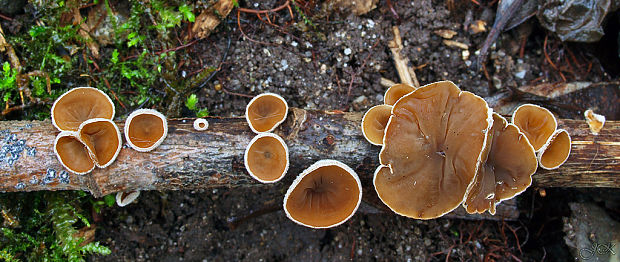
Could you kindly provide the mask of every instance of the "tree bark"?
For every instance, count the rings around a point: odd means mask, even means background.
[[[260,185],[245,172],[243,161],[244,148],[254,136],[243,117],[229,118],[208,117],[210,124],[208,131],[200,132],[193,130],[193,119],[169,119],[169,133],[163,144],[152,152],[140,153],[125,145],[114,164],[105,169],[96,169],[88,175],[76,175],[66,172],[53,153],[53,142],[58,132],[49,121],[3,121],[0,130],[0,192],[51,190],[85,190],[97,197],[121,191],[140,190],[185,190]],[[339,160],[355,169],[363,183],[366,194],[376,198],[372,184],[373,173],[378,163],[378,154],[380,147],[373,146],[364,139],[360,131],[362,113],[345,113],[337,111],[309,111],[293,108],[287,120],[275,132],[283,138],[289,147],[291,167],[284,183],[288,185],[303,169],[317,160],[329,158]],[[572,137],[572,152],[567,162],[558,169],[549,171],[540,169],[534,176],[534,185],[541,187],[603,187],[620,188],[620,123],[615,121],[608,121],[598,136],[593,136],[584,120],[570,120],[564,119],[559,121],[559,128],[567,129]],[[121,131],[124,122],[117,122]]]

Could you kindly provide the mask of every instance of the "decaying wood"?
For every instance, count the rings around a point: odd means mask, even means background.
[[[243,117],[223,118],[209,117],[209,129],[201,133],[192,128],[193,119],[174,119],[169,121],[169,134],[163,144],[151,153],[141,153],[124,146],[115,163],[105,169],[97,169],[86,175],[75,175],[66,172],[53,154],[53,141],[58,132],[49,121],[3,121],[0,130],[0,192],[48,190],[85,190],[98,197],[120,191],[137,190],[185,190],[259,185],[245,171],[243,161],[244,148],[254,136]],[[378,162],[379,147],[370,145],[363,137],[359,129],[362,113],[348,113],[325,111],[309,111],[293,108],[286,122],[276,131],[289,145],[291,165],[287,179],[291,180],[302,170],[317,160],[329,158],[340,160],[355,169],[361,178],[369,202],[377,202],[372,185],[372,176]],[[620,188],[620,122],[609,120],[598,136],[593,136],[584,120],[559,120],[559,127],[569,130],[573,140],[571,157],[560,169],[548,171],[540,169],[534,176],[534,185],[541,187],[607,187]],[[121,131],[124,123],[118,122]]]
[[[220,24],[221,20],[227,16],[231,11],[234,5],[232,0],[218,0],[213,6],[201,12],[196,18],[195,22],[192,27],[192,35],[200,39],[204,39]]]
[[[401,83],[404,83],[414,87],[421,87],[417,79],[415,72],[412,68],[408,66],[409,60],[407,57],[403,57],[400,53],[404,47],[403,46],[402,41],[399,29],[396,25],[392,27],[394,36],[393,40],[390,40],[388,44],[391,51],[393,60],[399,76]]]

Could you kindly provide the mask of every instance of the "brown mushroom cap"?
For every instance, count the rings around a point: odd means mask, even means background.
[[[273,183],[282,179],[288,170],[289,164],[289,158],[288,149],[284,141],[278,136],[272,133],[260,133],[251,140],[245,151],[244,158],[244,162],[246,169],[251,176],[262,183]]]
[[[51,110],[52,122],[55,127],[61,131],[77,131],[81,123],[89,119],[96,118],[114,119],[115,109],[112,101],[105,93],[95,88],[87,87],[74,88],[60,96],[54,103]]]
[[[81,124],[78,133],[80,139],[86,146],[92,158],[97,166],[101,168],[104,168],[110,165],[116,158],[121,150],[122,144],[121,136],[118,128],[114,122],[108,119],[98,118],[90,119]]]
[[[383,143],[384,131],[389,119],[391,115],[392,106],[388,105],[378,105],[372,107],[367,111],[363,117],[361,126],[363,135],[371,144],[376,145],[382,145]]]
[[[532,181],[531,177],[535,172],[538,166],[535,151],[525,136],[515,125],[507,123],[506,119],[498,114],[493,113],[493,126],[490,132],[488,142],[490,146],[486,147],[483,157],[483,163],[478,170],[475,181],[466,198],[463,205],[468,213],[482,213],[488,210],[491,214],[495,214],[495,208],[502,200],[509,199],[522,192],[530,186]]]
[[[327,228],[336,226],[341,224],[353,216],[361,201],[362,195],[361,183],[357,175],[350,167],[336,160],[320,160],[315,163],[302,172],[295,180],[289,188],[285,196],[283,206],[288,218],[301,225],[314,228]]]
[[[392,86],[386,90],[384,97],[384,104],[389,105],[393,105],[395,104],[397,100],[410,93],[414,91],[415,91],[415,87],[411,86],[407,84],[401,83],[402,84],[397,84]]]
[[[566,130],[562,129],[558,129],[549,139],[549,140],[540,150],[538,154],[538,159],[541,167],[548,170],[556,169],[564,163],[568,158],[570,154],[571,148],[571,138],[569,134]]]
[[[557,122],[553,114],[548,110],[539,106],[531,104],[524,104],[517,108],[513,114],[512,119],[512,123],[516,125],[526,136],[537,153],[557,128]]]
[[[168,127],[166,117],[157,111],[152,109],[138,109],[131,113],[125,122],[124,132],[127,143],[135,150],[141,152],[147,152],[153,150],[163,142],[167,135]]]
[[[492,114],[485,101],[481,98],[469,92],[462,91],[451,82],[443,81],[424,86],[398,100],[393,109],[392,114],[385,132],[384,144],[380,154],[380,166],[375,173],[374,186],[381,200],[396,213],[413,218],[426,219],[436,218],[456,208],[463,200],[480,164],[483,150],[486,145],[487,134],[492,125]]]
[[[88,173],[94,169],[95,165],[94,161],[90,158],[89,152],[85,145],[77,138],[77,134],[75,132],[63,131],[56,138],[54,144],[54,153],[65,168],[75,174],[84,174]]]
[[[288,106],[284,98],[276,94],[270,93],[263,93],[253,98],[247,105],[245,115],[248,123],[253,132],[257,133],[273,131],[276,127],[286,119],[288,111]]]

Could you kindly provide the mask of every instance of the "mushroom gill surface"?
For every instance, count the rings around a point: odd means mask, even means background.
[[[251,129],[256,133],[265,132],[269,132],[273,130],[281,123],[285,120],[288,112],[288,106],[285,100],[280,95],[269,93],[264,93],[253,98],[248,104],[246,108],[246,118]]]
[[[352,216],[357,209],[361,200],[361,184],[357,175],[351,168],[340,162],[333,160],[321,160],[311,166],[300,174],[287,191],[284,202],[284,208],[288,217],[297,223],[314,228],[326,228],[336,226],[343,223]]]
[[[54,150],[59,160],[64,167],[70,171],[77,174],[85,174],[93,170],[95,166],[94,162],[91,158],[88,150],[84,144],[76,137],[74,132],[65,132],[60,132],[55,141]]]
[[[362,132],[364,136],[371,144],[376,145],[382,145],[383,143],[384,132],[391,114],[392,106],[388,105],[377,105],[369,109],[365,114],[362,120]]]
[[[374,182],[375,188],[381,200],[396,213],[413,218],[426,219],[436,218],[456,208],[463,200],[480,164],[482,151],[486,144],[487,134],[492,125],[491,111],[483,99],[469,92],[462,91],[450,81],[442,81],[423,86],[402,98],[395,104],[385,133],[384,144],[379,156],[381,165],[375,173]]]
[[[160,145],[167,135],[167,122],[165,116],[155,110],[149,109],[140,109],[132,112],[126,121],[124,129],[125,136],[131,147],[141,152],[147,152]]]
[[[79,87],[70,90],[61,96],[55,101],[51,111],[53,125],[58,129],[62,131],[77,131],[81,123],[89,119],[98,118],[113,119],[115,112],[114,105],[111,100],[106,94],[99,90],[91,87]]]
[[[551,136],[557,128],[557,121],[550,111],[542,107],[531,104],[524,104],[516,109],[512,118],[512,123],[518,127],[527,137],[534,150],[538,152]]]
[[[81,125],[79,131],[80,139],[84,142],[97,166],[101,168],[104,168],[111,164],[116,158],[122,146],[120,133],[118,128],[114,122],[108,119],[96,118],[88,120]]]
[[[264,183],[272,183],[280,180],[285,175],[289,165],[288,150],[283,140],[277,135],[269,133],[261,133],[252,140],[246,149],[244,157],[244,162],[249,174],[256,179]]]
[[[490,214],[495,214],[495,208],[502,200],[509,199],[522,192],[530,186],[532,181],[531,177],[535,172],[538,166],[535,153],[533,148],[525,136],[519,130],[515,125],[507,123],[506,119],[498,114],[493,113],[493,126],[490,132],[488,142],[489,144],[484,151],[482,160],[484,164],[480,166],[473,185],[469,192],[463,205],[468,213],[482,213],[488,210]]]

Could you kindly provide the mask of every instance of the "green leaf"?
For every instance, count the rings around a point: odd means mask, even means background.
[[[205,117],[209,115],[209,112],[207,108],[203,108],[199,110],[196,114],[197,117],[202,118],[200,117]]]
[[[42,26],[34,26],[28,31],[30,36],[33,38],[35,38],[46,31],[47,29],[46,27]]]
[[[195,16],[192,11],[190,7],[185,4],[183,4],[183,5],[179,7],[179,10],[183,15],[185,19],[191,22],[194,22],[195,20]]]
[[[113,64],[117,64],[119,60],[118,55],[119,57],[119,53],[117,49],[113,49],[115,50],[113,51],[112,56],[110,60]]]
[[[109,194],[109,195],[104,196],[104,200],[106,205],[109,207],[110,207],[114,206],[115,202],[116,202],[115,197],[113,194]]]
[[[196,105],[198,101],[197,96],[195,94],[191,94],[187,99],[185,103],[186,107],[191,110],[196,110]]]
[[[3,65],[3,70],[6,77],[9,73],[10,75],[10,64],[8,62],[4,62]]]

